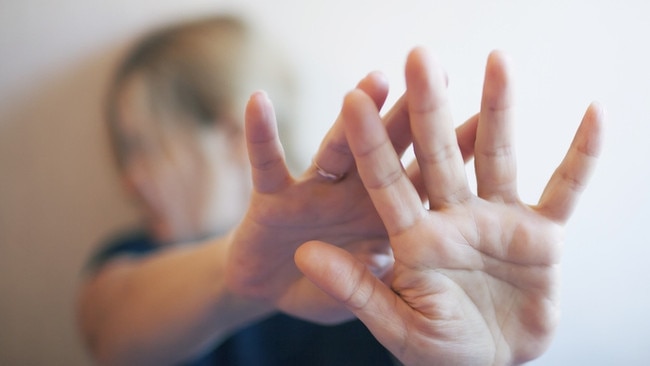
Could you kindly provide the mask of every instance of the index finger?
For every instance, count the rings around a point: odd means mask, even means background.
[[[292,178],[285,162],[284,150],[279,139],[274,109],[265,92],[256,92],[251,96],[246,108],[245,119],[245,125],[246,141],[254,189],[259,192],[266,193],[275,192],[285,187]]]
[[[389,235],[393,236],[412,226],[424,214],[424,209],[418,194],[409,179],[404,170],[398,155],[393,146],[380,117],[377,109],[370,98],[360,90],[356,90],[349,93],[344,100],[343,111],[343,117],[346,136],[357,166],[358,173]]]
[[[327,133],[313,159],[314,167],[330,173],[336,176],[342,176],[350,170],[353,164],[353,159],[350,153],[348,144],[346,140],[344,131],[341,125],[342,115],[339,115],[331,129]],[[361,89],[371,97],[378,109],[382,107],[388,94],[388,84],[383,74],[376,72],[372,72],[358,83],[357,88]]]

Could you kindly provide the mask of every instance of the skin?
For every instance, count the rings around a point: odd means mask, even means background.
[[[354,167],[354,160],[348,146],[343,126],[343,117],[339,117],[323,141],[314,159],[314,163],[329,173],[344,172],[343,179],[333,181],[320,175],[315,165],[306,170],[302,176],[295,178],[289,174],[275,126],[272,107],[264,93],[257,93],[251,98],[246,115],[247,144],[252,170],[253,192],[249,209],[241,223],[233,232],[233,245],[230,249],[226,271],[226,283],[234,293],[272,303],[275,308],[297,317],[320,323],[336,323],[351,319],[351,313],[307,280],[294,264],[294,251],[305,242],[317,237],[330,242],[356,256],[378,279],[389,275],[393,260],[385,229]],[[409,115],[406,111],[405,98],[401,98],[382,120],[394,148],[400,155],[410,144]],[[387,83],[380,73],[372,73],[359,83],[358,88],[366,93],[376,109],[381,108],[388,92]],[[466,146],[473,144],[477,119],[472,118],[458,129],[457,144],[461,144],[466,157],[471,156],[472,150]],[[419,172],[414,165],[409,176],[419,186],[420,179]]]
[[[217,345],[238,329],[280,310],[292,315],[323,323],[336,323],[353,317],[347,308],[328,296],[304,277],[293,261],[294,250],[307,240],[325,240],[351,253],[380,277],[389,277],[392,259],[385,229],[357,173],[353,169],[341,180],[336,182],[323,178],[312,165],[298,179],[289,175],[277,131],[272,106],[262,92],[251,97],[246,110],[246,141],[253,185],[248,208],[242,220],[225,235],[191,245],[173,245],[143,258],[120,257],[110,261],[85,281],[80,288],[78,311],[80,328],[98,364],[127,364],[150,365],[177,364]],[[331,173],[354,166],[354,159],[347,146],[342,115],[324,139],[314,162]],[[405,149],[411,140],[405,99],[401,99],[382,120],[397,151]],[[381,108],[387,93],[387,84],[379,74],[373,73],[359,83],[358,88],[368,95],[375,109]],[[472,155],[477,119],[473,118],[458,130],[458,142],[467,156]],[[150,194],[151,187],[143,183],[140,189],[132,191],[151,209],[161,206],[149,201],[151,197],[166,198],[167,194]],[[415,185],[423,187],[418,170],[413,168],[410,173]],[[172,241],[177,238],[172,230],[153,231]],[[156,117],[145,113],[137,116],[147,125]],[[149,217],[170,220],[177,216],[158,213]],[[198,227],[196,219],[181,227]],[[179,181],[179,187],[188,187],[184,184],[192,174]],[[187,197],[194,197],[196,190],[187,191]],[[189,207],[187,217],[194,217]],[[174,227],[175,221],[164,225]],[[151,227],[159,227],[154,221]]]
[[[204,234],[205,229],[200,218],[205,208],[210,185],[208,160],[196,142],[191,130],[178,123],[161,128],[160,117],[153,114],[150,107],[151,103],[148,88],[139,75],[134,75],[125,82],[118,103],[119,118],[118,127],[123,159],[121,169],[121,178],[129,196],[136,204],[141,212],[148,231],[161,243],[185,241]]]
[[[356,315],[382,344],[406,365],[496,365],[519,364],[538,357],[548,348],[558,319],[559,269],[564,230],[580,195],[586,186],[600,151],[603,113],[596,104],[588,108],[566,156],[553,175],[536,205],[526,205],[517,196],[516,167],[512,137],[512,96],[507,63],[503,54],[494,51],[488,58],[476,140],[474,144],[477,196],[469,188],[460,151],[457,146],[446,92],[444,71],[421,49],[415,49],[409,56],[406,66],[408,109],[416,154],[430,208],[422,205],[418,192],[405,173],[375,107],[366,93],[358,89],[346,96],[342,112],[346,134],[361,178],[387,231],[395,260],[392,277],[387,281],[381,281],[353,256],[337,247],[321,241],[312,241],[300,247],[295,254],[296,263],[306,277]]]

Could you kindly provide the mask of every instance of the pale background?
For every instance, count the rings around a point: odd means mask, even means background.
[[[274,39],[280,40],[298,67],[307,101],[298,131],[306,139],[299,144],[307,161],[337,110],[344,93],[367,72],[376,69],[386,71],[392,83],[391,101],[403,90],[402,67],[409,48],[423,44],[440,58],[449,72],[454,111],[459,123],[478,109],[484,61],[490,49],[501,48],[512,56],[517,90],[519,171],[523,198],[533,203],[560,158],[589,102],[596,99],[606,106],[608,117],[604,155],[595,177],[571,223],[564,258],[563,317],[553,346],[535,365],[641,365],[650,360],[650,243],[648,227],[650,216],[650,39],[650,3],[643,1],[473,1],[245,0],[233,1],[181,0],[0,0],[0,365],[85,365],[90,363],[75,333],[72,303],[82,264],[95,244],[107,234],[136,218],[122,195],[112,168],[100,113],[100,102],[112,67],[130,39],[151,27],[172,19],[224,9],[238,9],[251,16]]]

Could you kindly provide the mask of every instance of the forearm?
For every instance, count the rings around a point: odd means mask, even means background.
[[[177,363],[198,354],[208,346],[218,344],[233,331],[271,312],[272,306],[234,296],[225,288],[223,279],[227,245],[223,239],[211,242],[187,247],[172,248],[142,260],[120,260],[106,266],[82,287],[79,308],[80,325],[94,355],[101,364],[119,364],[156,365]]]

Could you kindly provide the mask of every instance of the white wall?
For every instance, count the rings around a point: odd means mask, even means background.
[[[318,1],[286,0],[193,1],[61,0],[0,0],[0,365],[81,365],[89,363],[73,329],[73,298],[80,267],[91,249],[104,235],[136,217],[122,197],[112,169],[100,114],[101,98],[112,65],[128,40],[143,30],[168,19],[224,8],[242,9],[289,49],[301,70],[309,114],[299,128],[306,138],[300,145],[308,158],[336,113],[343,95],[366,72],[377,69],[387,72],[393,84],[392,101],[403,90],[402,67],[408,49],[422,44],[440,57],[448,69],[454,110],[459,122],[478,109],[484,60],[491,49],[500,48],[509,53],[514,61],[518,108],[518,148],[522,196],[533,203],[561,156],[590,100],[599,100],[608,111],[605,151],[597,173],[571,223],[564,258],[563,317],[556,340],[548,353],[533,365],[584,364],[642,364],[650,358],[650,285],[650,243],[646,221],[650,218],[650,74],[650,5],[643,1],[528,1],[340,0]]]

